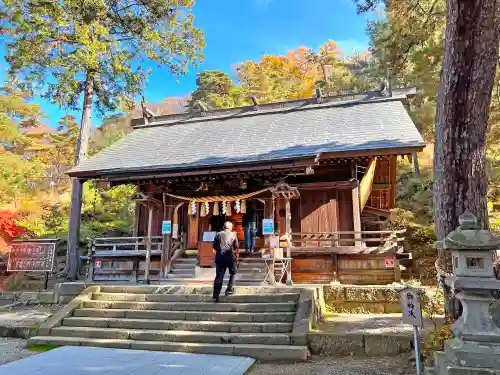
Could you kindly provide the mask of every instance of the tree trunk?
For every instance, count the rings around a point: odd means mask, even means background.
[[[436,233],[437,239],[441,240],[458,226],[458,218],[464,211],[469,211],[476,215],[481,228],[488,228],[487,209],[487,193],[488,183],[485,162],[485,142],[491,97],[499,50],[499,41],[497,4],[500,0],[447,0],[447,19],[445,35],[445,53],[436,117],[436,136],[434,166],[434,202]],[[447,270],[445,254],[440,250],[436,264],[440,274]]]
[[[417,153],[413,153],[412,155],[414,170],[415,175],[418,179],[421,176],[419,164],[418,157]]]
[[[68,232],[68,242],[65,273],[66,273],[66,279],[72,281],[77,279],[79,270],[80,261],[79,256],[81,210],[82,204],[83,181],[74,178],[72,182],[72,191],[70,213]],[[92,110],[93,88],[93,76],[87,73],[85,84],[84,99],[81,123],[80,134],[77,146],[76,159],[76,165],[82,162],[87,156],[90,133],[91,114]]]

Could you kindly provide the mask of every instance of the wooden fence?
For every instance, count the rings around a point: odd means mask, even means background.
[[[411,254],[403,254],[404,229],[399,231],[346,231],[318,233],[292,233],[288,244],[282,243],[283,247],[289,247],[293,258],[292,265],[292,277],[295,282],[314,283],[320,283],[339,282],[347,284],[388,284],[402,280],[399,259],[411,257]]]
[[[146,258],[148,243],[148,237],[106,237],[92,239],[90,246],[88,280],[93,281],[119,282],[128,281],[144,281],[146,265]],[[151,237],[151,254],[150,280],[159,280],[161,273],[161,261],[163,241],[163,237],[159,236]]]

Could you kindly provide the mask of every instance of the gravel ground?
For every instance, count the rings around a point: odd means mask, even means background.
[[[393,357],[361,358],[352,358],[348,357],[342,358],[331,358],[318,356],[314,356],[309,362],[277,364],[275,363],[258,363],[254,365],[246,375],[398,375],[411,374],[416,371],[414,365],[409,362],[409,355]]]
[[[401,375],[410,374],[415,371],[414,365],[409,362],[408,355],[396,357],[360,358],[332,358],[317,356],[313,357],[309,362],[293,363],[257,363],[248,371],[246,375]],[[36,354],[25,349],[26,345],[26,340],[9,338],[0,338],[0,365]]]
[[[18,326],[24,326],[28,325],[39,324],[45,321],[50,316],[60,309],[63,305],[22,305],[0,311],[0,326],[7,326],[11,327]]]
[[[26,340],[22,339],[8,338],[0,338],[0,365],[23,358],[37,353],[30,352],[26,348]]]

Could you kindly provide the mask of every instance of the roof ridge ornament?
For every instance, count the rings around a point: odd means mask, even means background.
[[[269,190],[272,194],[273,198],[281,198],[296,199],[300,197],[300,195],[299,190],[295,187],[293,187],[288,184],[284,182],[279,182],[274,186],[270,188],[269,189]]]

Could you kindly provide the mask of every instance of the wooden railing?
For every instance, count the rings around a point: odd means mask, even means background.
[[[291,253],[292,262],[295,266],[294,272],[295,278],[299,282],[314,280],[361,284],[388,284],[401,281],[401,271],[399,260],[403,258],[411,258],[411,253],[405,253],[402,244],[406,230],[396,231],[346,231],[315,233],[291,233],[291,238],[287,241],[281,241],[281,247],[287,247],[287,252]],[[322,261],[314,261],[318,258]]]
[[[102,238],[94,238],[92,245],[94,252],[97,254],[105,252],[113,252],[116,256],[120,252],[124,252],[124,254],[131,254],[136,251],[138,255],[147,250],[147,237],[104,237]],[[159,236],[151,237],[151,251],[161,253],[163,242],[163,237]]]
[[[100,278],[96,281],[103,281],[107,280],[114,281],[137,281],[141,278],[145,278],[149,280],[150,275],[158,280],[164,273],[169,271],[173,255],[177,253],[184,248],[185,236],[182,235],[177,238],[173,238],[171,250],[164,261],[165,269],[162,269],[163,250],[163,236],[152,236],[150,246],[148,237],[107,237],[91,239],[90,244],[89,255],[83,258],[89,262],[89,271],[88,276],[89,280],[94,281],[96,276]],[[150,256],[148,260],[148,247],[150,250]]]
[[[282,247],[291,247],[292,250],[297,249],[310,250],[308,251],[316,250],[324,252],[351,253],[377,251],[381,252],[395,250],[404,239],[402,236],[407,230],[400,230],[396,231],[346,231],[314,233],[308,233],[304,232],[291,234],[291,240],[287,243],[282,243]]]

